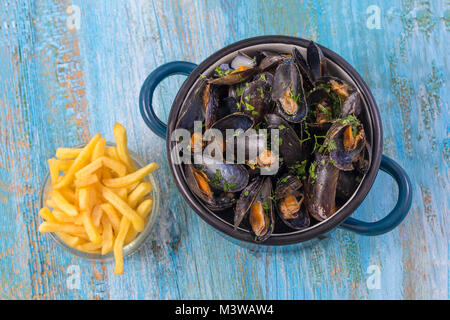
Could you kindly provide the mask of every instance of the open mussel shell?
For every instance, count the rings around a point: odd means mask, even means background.
[[[255,242],[262,242],[269,238],[273,232],[275,227],[275,221],[274,214],[273,205],[271,197],[272,193],[272,184],[270,178],[266,177],[263,181],[259,192],[256,196],[250,208],[249,219],[253,236]]]
[[[272,99],[277,103],[277,107],[278,112],[283,118],[289,122],[296,123],[301,122],[306,117],[307,111],[307,104],[301,75],[295,63],[293,58],[287,58],[278,66],[275,72],[272,90]]]
[[[362,111],[361,98],[359,92],[355,91],[356,92],[351,93],[348,97],[344,102],[342,106],[341,112],[339,118],[344,118],[349,115],[352,115],[359,116]]]
[[[336,190],[339,173],[339,169],[332,164],[328,155],[317,152],[315,154],[315,161],[311,164],[310,173],[311,173],[305,186],[305,199],[307,212],[318,221],[323,221],[335,213],[335,202]]]
[[[259,123],[264,117],[267,113],[271,111],[273,106],[271,96],[271,82],[273,80],[271,75],[261,74],[260,77],[256,77],[256,79],[246,85],[242,93],[240,104],[240,109],[241,111],[255,119],[255,123]]]
[[[223,192],[216,196],[214,192],[211,188],[209,179],[202,171],[197,169],[193,165],[189,164],[185,166],[185,170],[186,180],[188,184],[191,191],[198,197],[199,197],[208,208],[213,211],[222,211],[233,206],[235,202],[234,194],[229,192]]]
[[[321,77],[325,76],[327,73],[327,64],[326,59],[322,51],[318,45],[311,40],[307,48],[307,61],[310,68],[310,71],[314,81],[317,81]]]
[[[256,61],[244,53],[240,51],[239,50],[235,58],[232,60],[230,65],[232,69],[238,69],[238,68],[243,66],[244,67],[254,68],[256,65]]]
[[[300,163],[305,160],[309,156],[302,149],[302,145],[296,133],[289,123],[282,118],[276,114],[266,114],[267,129],[279,129],[279,153],[284,163],[288,168]]]
[[[202,94],[202,98],[203,106],[205,114],[205,128],[208,129],[215,123],[218,118],[219,112],[219,96],[218,87],[208,83],[205,87]]]
[[[211,189],[221,192],[230,192],[232,193],[240,191],[247,186],[249,179],[249,175],[244,165],[225,163],[214,158],[203,155],[201,164],[193,164],[194,168],[202,172],[208,178]]]
[[[245,54],[241,52],[238,52],[237,56],[233,59],[230,65],[233,70],[228,70],[224,73],[222,73],[220,77],[207,80],[210,84],[221,85],[227,85],[231,86],[245,81],[251,77],[260,70],[256,65],[256,62]]]
[[[259,65],[259,69],[262,71],[265,71],[275,67],[283,61],[284,57],[277,53],[276,53],[269,51],[264,51],[260,53],[263,57]]]
[[[314,82],[312,74],[307,62],[297,48],[294,48],[292,54],[294,58],[300,72],[302,76],[304,91],[308,92],[314,89]]]
[[[328,132],[323,145],[330,152],[330,158],[338,169],[345,171],[349,171],[354,170],[353,162],[356,161],[365,147],[365,136],[362,124],[356,121],[348,123],[338,119],[331,127]],[[351,138],[355,140],[354,145],[351,149],[347,149],[344,141],[347,129],[351,130],[349,135],[353,135],[352,129],[353,125],[357,126],[357,136]]]
[[[342,201],[345,201],[351,197],[354,193],[359,185],[361,181],[361,175],[356,171],[340,171],[339,174],[336,192],[336,198]]]
[[[241,223],[248,212],[249,212],[250,208],[259,192],[262,186],[263,178],[262,176],[257,176],[249,183],[241,193],[239,198],[236,203],[234,211],[234,228],[236,229]]]
[[[211,126],[211,129],[216,129],[220,130],[225,138],[226,129],[240,130],[244,131],[244,132],[253,127],[255,123],[253,119],[249,116],[243,113],[237,112],[224,117],[216,122]]]
[[[310,218],[303,203],[304,199],[304,195],[301,191],[302,183],[298,177],[288,174],[286,174],[278,180],[275,190],[275,194],[276,208],[279,216],[286,225],[293,229],[299,230],[308,227],[310,224]]]
[[[344,101],[354,92],[356,91],[356,88],[354,87],[350,84],[339,78],[331,76],[324,76],[320,78],[315,83],[316,87],[323,87],[330,88],[330,90],[334,92]]]
[[[187,99],[179,113],[177,123],[175,127],[182,129],[186,129],[192,132],[194,131],[194,122],[199,121],[203,122],[205,119],[205,115],[202,96],[203,90],[205,89],[206,83],[202,83],[197,90],[193,91]]]

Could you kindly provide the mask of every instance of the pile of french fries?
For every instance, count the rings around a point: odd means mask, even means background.
[[[97,133],[84,148],[57,148],[56,157],[48,160],[51,183],[51,189],[45,206],[39,211],[39,215],[45,220],[39,227],[39,232],[53,232],[64,242],[71,247],[84,252],[106,254],[114,250],[115,264],[114,274],[123,274],[123,247],[135,239],[138,234],[143,230],[153,206],[153,198],[149,194],[152,190],[152,185],[143,178],[159,167],[155,162],[137,170],[128,150],[126,129],[116,122],[113,131],[116,146],[106,146],[106,140]]]

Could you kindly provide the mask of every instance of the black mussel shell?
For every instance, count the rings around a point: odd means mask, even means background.
[[[262,176],[257,176],[243,189],[238,200],[237,199],[236,205],[234,211],[235,215],[234,216],[234,226],[235,230],[239,226],[246,215],[250,209],[250,208],[259,192],[262,186],[263,178]]]
[[[192,92],[190,96],[183,105],[179,113],[178,117],[178,121],[175,127],[177,128],[186,129],[192,132],[194,131],[194,122],[199,121],[204,122],[205,116],[202,97],[202,93],[204,89],[205,85],[202,85],[196,90]]]
[[[356,121],[347,123],[345,120],[337,120],[331,127],[328,132],[323,144],[323,147],[329,151],[331,160],[333,160],[333,163],[338,169],[346,171],[350,171],[354,169],[353,162],[357,160],[359,156],[365,147],[365,137],[364,130],[361,123]],[[353,125],[357,126],[358,133],[356,133],[362,137],[358,141],[354,149],[350,150],[346,150],[344,146],[344,133],[347,127]]]
[[[342,106],[342,109],[339,117],[341,118],[345,118],[346,116],[351,115],[359,116],[362,110],[361,99],[359,92],[355,91],[355,92],[351,93],[348,97],[344,102]]]
[[[279,129],[279,153],[282,161],[288,168],[300,163],[307,159],[308,155],[302,149],[302,145],[296,133],[292,127],[284,119],[279,116],[275,114],[266,114],[267,129]]]
[[[318,221],[324,220],[333,215],[335,211],[335,202],[336,190],[339,173],[339,169],[334,166],[327,155],[316,152],[315,155],[315,161],[311,165],[310,170],[309,168],[310,173],[307,184],[305,186],[305,199],[307,212]]]
[[[207,84],[203,92],[202,97],[203,107],[205,111],[205,128],[208,129],[217,121],[219,112],[219,92],[217,87],[211,84]]]
[[[297,48],[294,48],[292,53],[299,70],[302,76],[303,81],[303,85],[305,92],[308,92],[314,89],[314,82],[312,74],[307,62]]]
[[[271,111],[273,105],[270,91],[272,87],[265,76],[262,78],[260,77],[246,85],[242,94],[240,104],[240,109],[243,113],[247,114],[252,117],[255,121],[255,123],[259,123],[264,117],[267,113]]]
[[[243,165],[225,163],[211,157],[203,156],[203,163],[193,165],[195,169],[200,170],[208,177],[210,186],[213,190],[234,193],[242,190],[247,186],[249,179],[249,175],[246,169]]]
[[[299,230],[308,227],[310,224],[310,219],[305,207],[304,203],[301,204],[299,209],[296,213],[296,217],[287,219],[282,213],[280,207],[283,200],[286,196],[291,195],[295,196],[299,202],[303,202],[304,195],[300,191],[302,183],[298,177],[288,174],[284,174],[278,181],[276,186],[275,191],[276,208],[279,216],[284,223],[288,226],[294,229]]]
[[[253,202],[253,206],[256,202],[260,201],[262,202],[264,218],[266,226],[265,231],[263,234],[256,235],[251,222],[252,220],[252,213],[250,207],[250,212],[249,216],[250,224],[252,228],[252,233],[254,237],[254,242],[263,242],[268,239],[273,232],[275,227],[275,219],[274,215],[273,204],[271,196],[272,190],[272,185],[270,177],[266,177],[262,183],[261,188],[259,192],[256,196]]]
[[[361,176],[355,171],[340,171],[339,174],[336,192],[336,198],[343,202],[347,201],[355,192],[361,181]]]
[[[279,54],[269,51],[263,51],[261,54],[264,56],[261,61],[259,65],[259,70],[264,71],[272,68],[278,66],[285,58]]]
[[[295,63],[293,58],[287,58],[276,68],[272,90],[272,98],[277,104],[278,113],[288,122],[297,123],[303,120],[306,116],[308,108],[302,82],[302,77]]]
[[[307,61],[310,68],[310,71],[313,77],[313,80],[316,81],[321,77],[325,76],[327,73],[327,62],[325,57],[320,47],[314,42],[311,40],[307,48]]]

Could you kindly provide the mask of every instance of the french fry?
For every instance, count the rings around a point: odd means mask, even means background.
[[[126,236],[124,242],[125,245],[131,243],[136,237],[139,234],[131,225]]]
[[[82,148],[58,148],[56,151],[56,155],[57,159],[65,160],[68,159],[74,159],[79,155],[82,150]]]
[[[108,157],[113,159],[117,161],[120,161],[120,159],[117,153],[117,151],[116,147],[110,146],[105,148],[105,155]]]
[[[55,189],[59,189],[69,185],[73,178],[76,172],[82,168],[90,159],[95,146],[100,138],[100,134],[96,134],[81,152],[79,153],[74,162],[67,172],[63,179],[52,187]]]
[[[114,242],[114,251],[115,263],[114,274],[116,275],[123,274],[123,249],[124,241],[129,229],[131,224],[129,219],[127,217],[123,217],[120,224],[119,232]]]
[[[95,227],[98,228],[100,225],[101,220],[103,212],[100,205],[95,205],[92,212],[92,222]]]
[[[117,123],[116,123],[113,129],[113,133],[117,146],[116,148],[119,159],[126,165],[129,171],[129,172],[133,172],[137,169],[131,158],[129,155],[129,153],[127,145],[127,135],[126,130],[121,124]]]
[[[128,197],[128,193],[126,188],[120,188],[118,189],[112,189],[112,191],[122,199],[122,200],[127,201]]]
[[[101,188],[102,192],[102,196],[124,216],[128,218],[132,223],[134,228],[139,232],[143,230],[144,226],[144,220],[138,215],[136,211],[129,206],[125,201],[108,188],[102,186]]]
[[[76,216],[78,215],[78,211],[76,207],[68,202],[61,193],[57,190],[50,191],[50,195],[56,206],[58,208],[70,216]]]
[[[145,218],[148,216],[152,209],[153,205],[153,199],[151,198],[147,198],[149,199],[144,199],[139,205],[136,210],[139,215],[143,218]]]
[[[59,176],[59,168],[57,160],[54,158],[52,158],[47,160],[49,168],[50,176],[51,180],[51,184],[53,185],[57,183],[57,180]]]
[[[105,179],[104,178],[103,183],[106,187],[113,188],[120,188],[127,187],[141,180],[146,176],[155,170],[159,167],[159,165],[155,163],[151,163],[146,166],[132,173],[122,177],[110,179]]]
[[[91,175],[101,168],[103,164],[102,158],[98,158],[75,173],[75,178],[78,179],[79,179],[86,176]]]
[[[83,176],[81,177],[76,179],[75,182],[75,187],[78,188],[84,188],[92,185],[100,181],[97,175],[93,174],[90,175]]]
[[[118,176],[118,177],[122,177],[125,176],[127,170],[126,166],[121,163],[121,162],[114,159],[110,157],[104,156],[102,159],[103,165],[108,168],[115,172]]]
[[[143,181],[145,182],[142,182],[136,187],[134,191],[129,194],[128,199],[128,203],[131,208],[135,209],[137,205],[143,198],[146,195],[152,190],[152,185],[148,182]]]
[[[72,235],[79,236],[83,237],[83,238],[87,236],[85,231],[83,227],[81,226],[76,225],[68,223],[57,223],[46,221],[39,226],[39,232],[45,233],[46,232],[64,232]]]
[[[51,211],[50,211],[48,207],[43,207],[39,212],[38,214],[46,221],[55,222],[56,224],[57,220],[53,215]]]
[[[56,232],[56,234],[63,242],[72,247],[74,247],[81,243],[81,238],[76,236],[73,236],[67,233],[63,232]]]
[[[106,139],[104,138],[100,138],[95,147],[92,154],[91,161],[94,161],[99,158],[103,156],[104,156],[105,152],[106,144]]]
[[[91,186],[91,187],[82,188],[78,189],[78,206],[80,210],[86,211],[90,213],[95,205],[96,202],[98,198],[95,190],[96,189]]]
[[[73,217],[68,215],[62,211],[58,209],[53,209],[52,213],[56,220],[61,223],[70,223],[77,224],[77,217]]]
[[[109,220],[109,219],[104,216],[102,216],[101,222],[103,226],[102,245],[102,247],[101,254],[104,255],[111,251],[113,247],[113,242],[114,240],[113,235],[113,231],[112,226]]]
[[[83,211],[81,212],[82,216],[82,219],[84,227],[90,241],[96,244],[100,243],[102,239],[97,229],[93,224],[91,216],[89,212],[90,211]]]
[[[121,219],[115,208],[109,203],[103,203],[105,204],[101,204],[101,208],[108,218],[113,228],[116,235],[118,234]]]
[[[57,163],[60,171],[67,171],[70,167],[73,164],[74,160],[59,160],[58,158]]]
[[[58,190],[69,203],[74,204],[75,204],[76,200],[75,192],[71,189],[67,187],[66,187]]]
[[[77,249],[85,252],[92,253],[100,253],[100,250],[102,246],[102,244],[100,243],[87,242],[87,243],[80,244],[76,246]]]

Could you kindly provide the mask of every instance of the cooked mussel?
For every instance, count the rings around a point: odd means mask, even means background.
[[[225,70],[225,71],[220,68],[220,66],[215,70],[218,77],[216,78],[210,79],[207,81],[211,84],[220,85],[234,85],[242,82],[248,79],[258,72],[258,68],[255,61],[243,53],[242,52],[238,52],[237,56],[232,60],[231,65],[232,69]]]
[[[248,173],[244,166],[237,164],[233,164],[225,163],[214,158],[203,155],[202,162],[198,161],[194,165],[195,169],[202,172],[204,177],[208,178],[209,186],[214,190],[224,192],[230,192],[232,193],[240,191],[246,187],[248,183],[249,177]]]
[[[240,106],[240,110],[255,119],[255,123],[259,123],[264,117],[267,113],[271,111],[272,107],[271,91],[271,83],[268,79],[270,77],[263,74],[263,76],[257,77],[257,79],[247,84],[244,89],[241,96]]]
[[[314,82],[313,77],[311,73],[311,70],[307,62],[297,48],[294,48],[292,53],[299,70],[302,76],[303,84],[303,85],[305,92],[308,92],[314,89]]]
[[[333,215],[335,211],[335,200],[337,183],[339,174],[339,170],[330,160],[329,156],[324,153],[315,152],[315,161],[311,163],[309,170],[309,177],[306,186],[306,196],[305,200],[308,213],[317,220],[321,221]]]
[[[250,207],[249,220],[252,232],[255,242],[262,242],[266,240],[273,232],[275,226],[275,222],[273,209],[272,198],[271,200],[272,184],[270,178],[266,177],[263,181],[260,190],[256,196],[253,202]]]
[[[264,71],[275,67],[283,61],[284,57],[280,54],[269,51],[263,51],[261,53],[263,57],[259,65],[259,70]]]
[[[365,146],[365,133],[362,124],[358,121],[348,122],[350,121],[340,119],[335,122],[328,131],[326,138],[323,145],[329,152],[330,158],[338,169],[345,171],[350,171],[354,169],[353,162],[356,161],[363,150]]]
[[[309,226],[310,222],[310,219],[303,203],[304,199],[304,195],[301,191],[302,183],[300,179],[294,175],[286,174],[278,180],[275,190],[275,196],[277,212],[282,221],[288,226],[297,230],[302,229]]]
[[[248,211],[249,211],[260,190],[262,186],[263,180],[263,176],[257,176],[249,183],[241,193],[239,199],[237,200],[234,212],[234,227],[235,229],[240,225]]]
[[[293,58],[287,58],[276,68],[272,90],[272,98],[277,104],[279,114],[285,119],[290,122],[297,123],[303,120],[307,113],[307,104],[305,94],[303,87],[302,77],[295,63]]]

